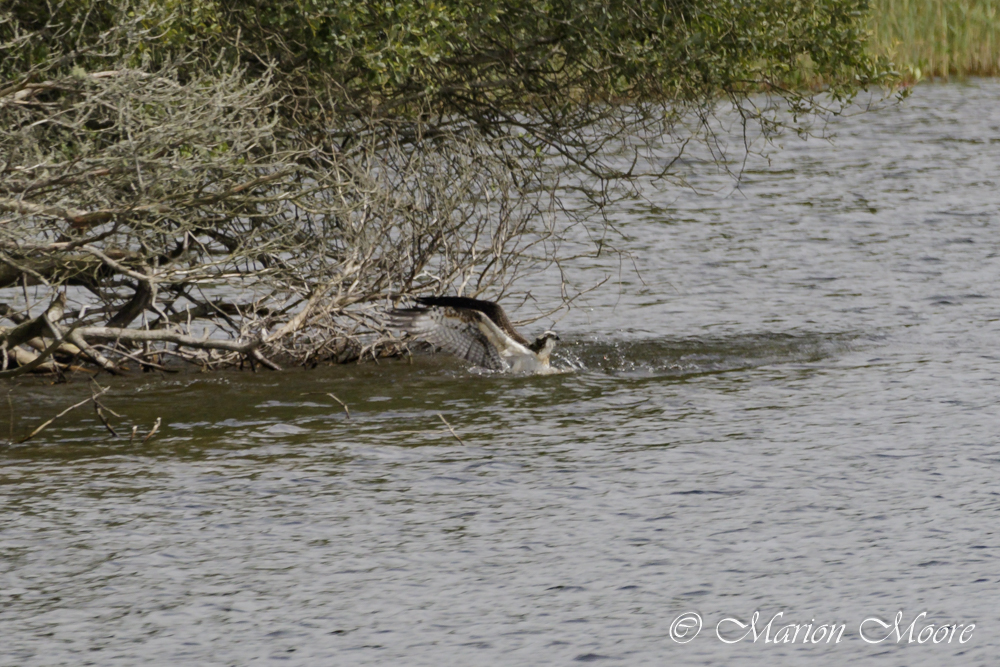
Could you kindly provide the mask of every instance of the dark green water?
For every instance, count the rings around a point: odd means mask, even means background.
[[[256,664],[337,665],[532,665],[572,663],[742,665],[991,665],[1000,649],[1000,410],[1000,254],[1000,83],[979,82],[920,87],[905,105],[834,122],[836,144],[788,139],[770,163],[754,162],[738,192],[724,176],[694,172],[709,198],[677,190],[615,212],[641,275],[622,270],[622,286],[593,291],[555,325],[563,338],[562,361],[577,372],[543,378],[474,374],[453,359],[432,357],[304,371],[100,378],[123,433],[162,420],[160,434],[145,444],[110,438],[88,406],[71,413],[25,445],[0,449],[0,665]],[[0,386],[0,433],[8,433],[7,391],[22,434],[91,391],[83,382],[51,388],[35,380]],[[841,643],[773,643],[776,629],[786,624],[845,625]],[[905,627],[924,611],[913,636],[928,624],[976,624],[966,641],[905,643]],[[769,638],[726,644],[715,627],[729,616],[748,624],[758,610],[760,630],[779,611]],[[860,624],[873,616],[891,624],[901,610],[904,641],[865,642]],[[620,273],[617,258],[577,268],[580,285]],[[679,643],[674,620],[697,611],[705,627],[690,643]],[[543,302],[550,288],[542,283],[532,293]],[[869,622],[868,639],[887,634]]]

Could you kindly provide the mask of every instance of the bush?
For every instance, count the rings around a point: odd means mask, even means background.
[[[865,56],[863,2],[721,2],[697,0],[686,2],[356,2],[347,0],[177,1],[12,0],[0,12],[0,123],[11,130],[0,136],[0,287],[39,285],[54,304],[67,288],[71,303],[43,333],[66,339],[56,355],[78,355],[115,373],[128,359],[156,368],[168,354],[204,365],[271,361],[276,355],[304,363],[392,352],[392,337],[382,329],[382,305],[423,291],[502,295],[522,273],[557,260],[558,236],[584,212],[563,210],[556,224],[561,188],[571,181],[600,207],[647,179],[669,179],[672,161],[657,152],[703,133],[721,98],[765,135],[848,102],[857,90],[887,81],[888,74]],[[36,334],[29,342],[47,354],[54,350],[37,335],[40,314],[6,306],[6,318]],[[790,87],[806,63],[821,92]],[[1,335],[7,350],[25,342],[11,330]],[[785,105],[760,104],[761,94]],[[33,358],[23,347],[16,360]]]

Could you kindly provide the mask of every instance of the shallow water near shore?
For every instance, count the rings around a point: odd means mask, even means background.
[[[554,326],[560,333],[559,362],[574,372],[532,378],[470,372],[461,362],[442,356],[282,372],[140,374],[99,380],[125,434],[138,423],[140,439],[158,417],[160,433],[146,443],[110,438],[88,405],[66,416],[24,445],[0,448],[0,665],[991,665],[1000,651],[1000,84],[991,80],[918,87],[908,101],[872,113],[834,120],[835,143],[784,138],[769,162],[753,159],[738,190],[716,173],[702,174],[700,197],[686,190],[623,204],[612,218],[627,239],[639,274],[620,268],[616,256],[577,268],[580,285],[613,276],[555,324],[547,319],[525,327],[529,334]],[[85,382],[51,387],[37,380],[0,385],[0,433],[22,434],[91,393]],[[844,627],[841,641],[773,643],[785,624]],[[716,626],[727,617],[762,629],[775,614],[768,641],[724,643]],[[858,627],[870,617],[891,625],[902,611],[903,641],[865,642]],[[950,641],[906,643],[906,627],[961,625]],[[695,611],[704,626],[687,644],[677,617]],[[866,625],[868,640],[888,634],[876,623]],[[730,642],[744,632],[723,624]]]

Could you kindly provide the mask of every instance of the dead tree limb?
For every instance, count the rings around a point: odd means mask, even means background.
[[[25,343],[31,339],[43,336],[50,330],[49,322],[57,322],[62,318],[66,302],[66,293],[59,293],[45,312],[34,318],[26,321],[11,329],[0,332],[0,345],[5,345],[9,349]],[[56,337],[61,339],[61,335]]]
[[[161,418],[158,417],[149,433],[144,437],[141,444],[146,444],[159,430],[161,423]]]
[[[0,371],[0,379],[6,379],[13,378],[36,369],[44,363],[62,346],[62,340],[57,339],[47,348],[39,354],[32,360],[14,369],[4,371]]]
[[[67,334],[68,340],[79,348],[87,358],[91,359],[96,364],[110,374],[117,375],[121,375],[121,369],[110,360],[95,349],[88,343],[79,330],[73,330]]]
[[[347,418],[350,419],[350,412],[347,404],[340,399],[332,393],[328,393],[327,395],[334,399],[338,403],[344,408],[345,412]]]
[[[246,354],[259,347],[261,343],[260,337],[256,337],[244,342],[207,338],[201,338],[164,330],[140,330],[124,328],[100,327],[79,327],[73,332],[81,338],[108,341],[158,342],[174,343],[188,348],[222,350]]]
[[[438,415],[441,420],[446,426],[451,433],[459,443],[465,446],[465,444],[455,431],[448,421],[445,418],[442,413],[438,413]]]
[[[86,399],[67,408],[52,418],[46,421],[36,428],[29,434],[14,444],[21,444],[28,441],[34,437],[55,421],[75,409],[84,405],[89,402],[94,401],[110,389],[109,387],[103,389],[98,393]]]

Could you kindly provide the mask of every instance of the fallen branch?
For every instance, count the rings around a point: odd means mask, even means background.
[[[10,330],[0,330],[0,346],[11,350],[21,343],[29,341],[44,334],[47,328],[54,336],[56,340],[32,360],[12,370],[0,371],[0,379],[12,378],[31,371],[41,365],[64,344],[64,336],[54,322],[62,317],[66,301],[66,294],[62,293],[56,297],[45,312],[33,319],[25,322]],[[37,333],[39,336],[31,335]]]
[[[72,357],[78,357],[81,353],[80,349],[64,340],[57,353],[58,353]],[[34,338],[29,340],[26,344],[39,352],[46,350],[48,346],[42,338]]]
[[[160,427],[161,423],[161,418],[158,417],[155,422],[150,432],[146,435],[141,444],[146,444],[158,431]]]
[[[444,417],[442,413],[438,413],[439,417],[449,430],[454,437],[465,447],[465,444],[452,427]]]
[[[244,343],[228,340],[211,339],[207,338],[201,339],[195,337],[173,332],[158,330],[152,331],[107,327],[80,327],[74,331],[83,338],[110,341],[168,342],[187,347],[202,349],[214,349],[230,351],[246,354],[260,346],[261,342],[260,338],[256,338]],[[72,343],[79,345],[76,341],[72,339]]]
[[[111,425],[106,417],[104,416],[101,404],[94,400],[95,411],[103,424],[111,434],[111,435],[115,437],[119,437],[119,435],[114,429]]]
[[[110,389],[110,387],[105,387],[100,392],[84,400],[67,408],[52,418],[40,425],[27,436],[17,441],[15,444],[21,444],[31,439],[55,421],[75,409],[84,405],[89,402],[94,401]]]
[[[12,370],[0,371],[0,379],[7,379],[15,377],[31,371],[45,363],[48,358],[60,348],[62,341],[57,339],[51,345],[38,355],[31,361]]]
[[[108,359],[93,347],[89,345],[79,330],[74,330],[67,334],[68,340],[75,345],[89,358],[103,369],[113,375],[120,375],[121,371],[118,366]]]
[[[134,361],[141,366],[168,373],[176,373],[180,370],[168,368],[160,364],[144,360],[139,357],[120,349],[105,345],[98,344],[93,346],[94,349],[101,348],[113,353]],[[156,354],[160,354],[158,351]]]
[[[275,371],[278,371],[282,370],[281,366],[275,363],[263,356],[258,349],[255,348],[249,351],[249,356],[268,368]]]
[[[347,404],[333,394],[331,393],[326,394],[334,399],[338,403],[344,408],[347,418],[350,419],[350,413]]]
[[[60,293],[51,303],[44,313],[32,319],[26,321],[11,329],[0,332],[0,345],[6,343],[7,348],[11,349],[34,338],[40,337],[46,334],[47,330],[51,329],[50,324],[58,321],[62,318],[66,301],[66,293]],[[60,335],[56,334],[56,338],[62,343]]]

